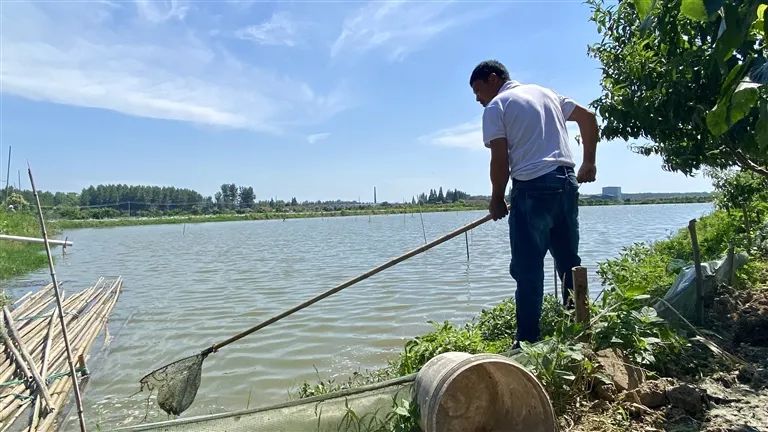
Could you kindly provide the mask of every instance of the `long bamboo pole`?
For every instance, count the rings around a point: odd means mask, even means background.
[[[488,214],[482,218],[468,224],[422,246],[389,261],[370,270],[369,271],[316,296],[292,308],[249,329],[211,346],[202,353],[205,356],[258,330],[311,305],[352,285],[368,278],[386,269],[434,247],[482,224],[492,219],[492,215]]]
[[[54,289],[61,327],[62,334],[67,353],[67,357],[75,396],[81,432],[86,432],[86,428],[81,398],[73,359],[69,343],[61,301],[59,287],[54,267],[50,246],[48,242],[48,236],[38,194],[35,185],[31,169],[31,167],[28,167],[28,173],[32,189],[37,205],[38,214],[42,236],[45,241],[45,247],[51,276]]]

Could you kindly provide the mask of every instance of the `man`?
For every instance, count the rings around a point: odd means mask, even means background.
[[[539,85],[523,84],[511,80],[505,66],[493,59],[479,64],[471,74],[470,83],[477,101],[485,107],[482,120],[484,145],[491,150],[490,175],[492,186],[492,195],[489,210],[494,220],[502,219],[509,213],[511,257],[509,272],[518,284],[515,295],[518,328],[516,347],[521,341],[534,342],[540,339],[539,323],[541,315],[544,276],[543,261],[547,251],[553,256],[563,288],[563,303],[569,306],[569,291],[573,289],[572,268],[582,263],[578,253],[579,234],[578,219],[578,183],[594,181],[596,176],[595,158],[598,129],[595,115],[574,101]],[[583,162],[576,176],[567,135],[566,121],[574,121],[578,124],[584,151]],[[512,181],[511,203],[508,209],[505,199],[505,191],[510,177]]]

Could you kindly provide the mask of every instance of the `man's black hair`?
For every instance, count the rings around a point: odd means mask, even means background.
[[[507,70],[503,64],[495,60],[486,60],[477,65],[474,69],[469,80],[470,85],[477,80],[487,81],[491,74],[495,74],[504,82],[509,81],[510,77]]]

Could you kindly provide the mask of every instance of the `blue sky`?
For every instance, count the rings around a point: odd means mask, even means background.
[[[360,2],[138,1],[0,2],[0,148],[4,182],[8,145],[13,147],[11,179],[30,162],[41,190],[79,191],[90,184],[109,183],[167,185],[192,188],[211,196],[222,182],[253,186],[258,199],[278,198],[371,200],[376,185],[379,200],[402,201],[430,188],[458,188],[473,194],[489,194],[488,151],[481,143],[479,106],[467,82],[471,70],[480,60],[495,58],[506,64],[514,80],[543,84],[586,105],[599,96],[599,63],[587,56],[587,45],[599,40],[587,6],[577,1],[467,2]],[[583,193],[598,193],[602,186],[619,185],[627,192],[711,191],[710,181],[661,171],[661,159],[633,154],[623,141],[598,144],[598,182],[581,186]],[[582,149],[574,148],[580,162]]]

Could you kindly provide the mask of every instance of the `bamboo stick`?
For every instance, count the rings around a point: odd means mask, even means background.
[[[93,313],[98,316],[97,325],[91,326],[89,331],[83,335],[83,345],[85,348],[80,352],[86,356],[93,342],[100,332],[101,325],[105,323],[107,318],[113,309],[119,295],[119,286],[107,302],[105,301],[104,307]],[[70,384],[72,383],[68,380],[63,380],[61,383],[63,389],[57,402],[59,405],[63,405],[68,397]],[[40,431],[48,431],[55,419],[55,415],[46,419],[37,430]]]
[[[99,330],[110,314],[118,298],[122,285],[122,278],[117,278],[108,287],[104,286],[88,298],[83,298],[79,303],[86,303],[88,307],[78,316],[73,318],[72,322],[73,346],[78,346],[78,350],[87,353],[99,333]],[[63,398],[68,395],[70,380],[61,379],[54,382],[51,391],[54,406],[61,407]],[[48,369],[53,371],[60,370],[66,362],[62,355],[65,348],[62,343],[51,345],[49,354],[54,360]],[[0,414],[0,419],[4,419],[8,415],[26,405],[26,401],[13,400],[10,405],[4,408]],[[46,430],[57,416],[47,416],[43,423],[37,422],[37,430]],[[55,331],[52,338],[56,340],[57,333]],[[15,389],[24,392],[24,388],[18,388]],[[71,300],[74,295],[67,299]]]
[[[24,313],[25,309],[33,306],[39,301],[45,298],[46,295],[49,295],[48,290],[52,289],[52,285],[53,284],[49,283],[37,291],[27,293],[24,297],[29,297],[24,302],[16,301],[20,304],[14,308],[14,312],[19,313]]]
[[[43,358],[41,368],[41,373],[43,376],[47,376],[49,355],[50,351],[51,337],[53,333],[55,318],[53,313],[48,321],[47,338],[43,350]],[[34,403],[34,406],[32,415],[32,419],[30,423],[29,432],[34,432],[37,428],[40,415],[45,415],[41,411],[42,406],[39,396]]]
[[[20,327],[22,335],[31,331],[36,327],[44,327],[44,320],[33,318],[44,318],[50,313],[55,312],[55,309],[48,312],[44,311],[51,306],[51,302],[54,300],[51,295],[46,301],[46,302],[28,310],[27,313],[19,313],[15,310],[13,314],[16,320],[21,320],[24,324]],[[70,308],[79,301],[81,297],[87,294],[86,290],[76,293],[66,299],[64,303],[65,307]]]
[[[42,333],[45,322],[44,320],[40,320],[39,323],[35,323],[33,328],[29,330],[25,335],[23,332],[21,337],[26,340],[27,346],[31,346],[33,354],[34,355],[39,351],[42,346],[42,342],[44,337],[44,333]],[[6,370],[5,373],[0,373],[0,379],[5,380],[9,374]],[[12,374],[11,370],[10,374]]]
[[[66,321],[71,322],[76,319],[77,313],[89,300],[84,294],[79,295],[74,295],[65,301],[64,307],[66,310],[65,315],[67,316]],[[23,336],[28,338],[35,337],[37,338],[33,340],[33,343],[39,343],[44,337],[43,331],[47,328],[45,319],[40,319],[38,320],[33,320],[32,323],[26,326],[26,331],[21,332]],[[54,308],[50,313],[56,318],[56,312]],[[46,314],[42,317],[47,317],[50,315]]]
[[[21,332],[21,337],[27,341],[28,346],[32,346],[33,355],[35,354],[37,342],[34,338],[35,334],[34,332],[38,331],[38,327],[41,329],[43,328],[37,324],[45,324],[41,319],[40,323],[35,323],[33,328],[27,329],[27,332]],[[7,368],[0,369],[0,382],[4,382],[10,378],[14,372],[14,368]]]
[[[4,324],[2,327],[2,331],[0,331],[3,341],[6,345],[6,349],[11,352],[11,355],[18,368],[24,376],[23,379],[26,381],[30,380],[31,376],[32,376],[26,364],[24,363],[23,358],[14,345],[7,333]]]
[[[55,359],[62,354],[63,348],[61,344],[55,344],[52,349],[52,353]],[[5,407],[0,414],[0,419],[5,417],[15,404],[11,400],[11,406]],[[83,325],[79,325],[72,329],[79,332]],[[11,390],[16,390],[17,393],[24,390],[23,388],[20,389],[17,387]],[[54,337],[58,334],[54,333]]]
[[[25,404],[18,408],[16,412],[10,419],[7,423],[8,424],[4,423],[6,422],[0,423],[0,425],[4,425],[3,429],[0,430],[0,432],[4,432],[8,430],[11,426],[13,426],[16,421],[18,418],[27,408],[25,405],[29,402],[25,402]]]
[[[0,234],[0,240],[16,241],[20,242],[35,243],[44,243],[46,240],[45,239],[29,237],[9,235]],[[72,246],[72,241],[68,241],[56,240],[49,239],[47,240],[50,245],[68,246]]]
[[[20,304],[26,300],[27,298],[28,297],[32,295],[35,291],[29,291],[23,295],[12,303],[14,305]]]
[[[38,371],[34,360],[27,350],[23,340],[18,335],[12,318],[10,312],[7,307],[3,307],[3,312],[10,335],[14,339],[23,357],[23,360],[28,363],[29,370],[37,386],[37,390],[43,398],[44,402],[45,402],[44,411],[52,411],[51,399],[44,379],[40,375]]]
[[[56,296],[56,302],[58,310],[63,339],[66,348],[66,352],[74,390],[81,432],[86,432],[85,422],[82,405],[77,379],[75,372],[72,355],[69,345],[67,330],[65,322],[61,299],[61,295],[54,267],[48,236],[40,203],[39,196],[37,192],[32,174],[31,168],[27,167],[30,180],[30,184],[37,204],[37,211],[41,229],[42,237],[43,238],[52,282],[54,286],[53,289]]]

